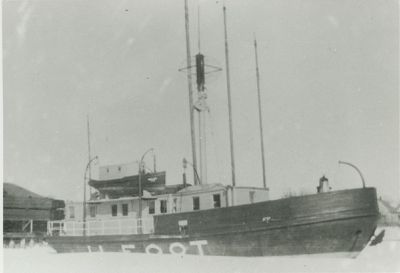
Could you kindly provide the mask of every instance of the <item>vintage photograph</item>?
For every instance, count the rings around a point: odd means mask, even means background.
[[[219,272],[400,272],[400,252],[399,69],[400,3],[396,0],[152,0],[4,0],[2,4],[3,128],[3,271],[7,273],[84,272]]]

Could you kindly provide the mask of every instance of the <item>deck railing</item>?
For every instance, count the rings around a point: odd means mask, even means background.
[[[49,221],[48,223],[47,232],[49,236],[82,236],[84,233],[84,229],[86,232],[86,236],[107,235],[121,235],[138,234],[141,229],[142,234],[149,234],[154,232],[154,222],[153,217],[148,217],[146,218],[142,218],[141,220],[136,218],[122,219],[121,218],[115,219],[108,219],[90,220],[85,222],[81,221]]]

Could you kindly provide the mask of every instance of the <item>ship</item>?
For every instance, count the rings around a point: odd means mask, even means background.
[[[184,159],[182,183],[170,185],[166,182],[166,172],[156,170],[154,149],[148,149],[137,163],[137,174],[133,174],[132,165],[126,164],[100,166],[98,179],[88,178],[88,184],[94,192],[86,202],[86,189],[82,203],[65,203],[65,220],[48,222],[48,244],[59,253],[72,252],[123,252],[157,254],[229,256],[255,257],[260,256],[330,255],[337,257],[356,257],[372,240],[380,216],[378,208],[376,188],[367,187],[359,169],[350,163],[340,162],[354,167],[359,173],[363,183],[359,188],[340,190],[332,190],[326,177],[321,178],[315,193],[270,200],[269,189],[265,184],[265,172],[263,187],[237,186],[232,172],[232,184],[208,183],[206,154],[205,114],[208,110],[204,85],[207,65],[201,52],[195,56],[195,65],[191,65],[190,47],[187,46],[187,62],[193,162]],[[193,118],[197,111],[199,124],[200,168],[197,168],[197,161]],[[193,103],[191,85],[192,67],[196,75],[198,101]],[[154,164],[152,171],[145,165],[145,156],[153,152]],[[189,165],[193,173],[193,184],[187,183],[186,170]],[[185,1],[186,35],[188,41],[187,1]],[[90,168],[90,164],[96,159],[89,156],[89,160],[86,171]],[[233,151],[231,142],[231,166],[233,167]],[[226,70],[229,81],[228,64]],[[226,61],[228,56],[226,43]],[[230,94],[228,93],[230,111]],[[260,127],[262,133],[260,110]]]
[[[48,243],[58,252],[133,252],[154,254],[161,253],[177,254],[243,256],[274,256],[323,254],[338,257],[356,257],[362,249],[366,247],[374,234],[379,215],[375,189],[369,187],[336,191],[323,191],[321,186],[319,193],[267,201],[260,201],[266,198],[267,191],[259,188],[224,186],[220,184],[196,185],[178,185],[166,186],[163,180],[163,173],[145,173],[143,177],[143,196],[139,197],[139,175],[104,181],[92,179],[91,183],[105,197],[88,201],[89,216],[86,222],[73,220],[71,208],[67,206],[66,220],[49,222],[49,232]],[[141,202],[142,216],[138,219],[138,209]],[[162,178],[157,182],[150,182],[155,177]]]

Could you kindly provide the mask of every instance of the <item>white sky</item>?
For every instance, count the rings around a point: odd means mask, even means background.
[[[186,56],[183,1],[90,0],[24,1],[3,1],[4,141],[4,181],[15,183],[41,194],[66,199],[80,200],[82,193],[83,175],[87,161],[86,115],[90,114],[92,131],[92,155],[99,155],[101,165],[136,161],[150,147],[156,148],[158,169],[167,171],[167,184],[181,183],[182,157],[191,159],[187,85],[185,74],[177,70],[184,66]],[[228,0],[228,18],[237,184],[241,186],[262,186],[253,44],[253,32],[258,36],[267,172],[267,181],[272,197],[279,197],[290,189],[296,192],[314,192],[319,178],[325,173],[334,189],[358,187],[362,184],[354,170],[337,164],[337,160],[350,161],[363,171],[368,186],[377,187],[379,195],[399,200],[398,40],[398,1],[354,0],[343,1],[325,0]],[[230,165],[225,71],[221,71],[206,83],[211,110],[209,126],[209,182],[230,183]],[[202,52],[214,62],[224,68],[222,1],[190,1],[192,54],[197,53],[197,5],[200,4]]]

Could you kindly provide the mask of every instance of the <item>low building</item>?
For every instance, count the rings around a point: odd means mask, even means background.
[[[59,220],[64,218],[64,201],[45,197],[32,192],[17,185],[9,183],[3,183],[3,238],[6,244],[11,239],[16,239],[42,237],[46,235],[48,222],[51,220]]]

